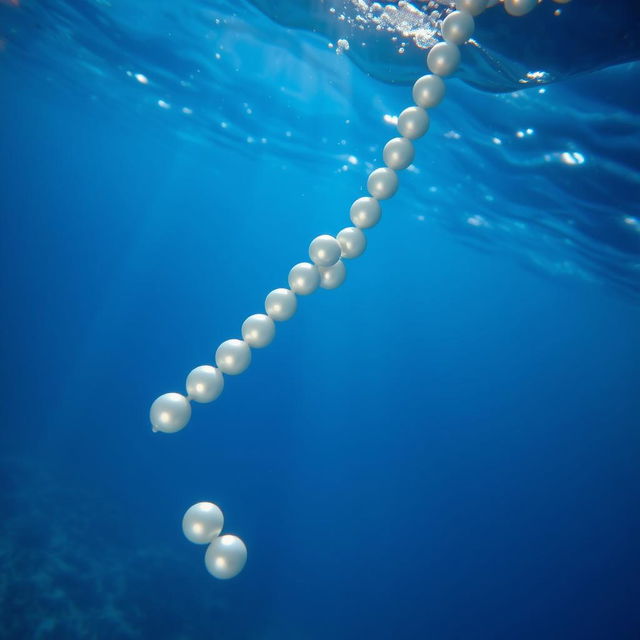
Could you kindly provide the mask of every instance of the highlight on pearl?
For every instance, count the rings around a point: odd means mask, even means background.
[[[427,132],[430,124],[429,117],[426,111],[422,107],[415,106],[409,107],[403,110],[398,118],[397,128],[403,137],[413,140],[420,138]]]
[[[200,403],[208,403],[214,400],[222,393],[224,386],[224,377],[220,370],[215,367],[208,365],[203,365],[193,369],[189,374],[186,381],[186,388],[189,399],[193,400]]]
[[[525,15],[534,9],[537,4],[537,0],[504,0],[504,7],[507,13],[516,17],[520,17]]]

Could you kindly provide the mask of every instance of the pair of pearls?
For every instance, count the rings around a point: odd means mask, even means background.
[[[247,550],[243,541],[235,535],[227,534],[220,536],[224,523],[224,515],[218,506],[210,502],[200,502],[191,506],[184,514],[182,522],[183,533],[190,542],[209,545],[205,554],[205,565],[210,574],[219,579],[230,579],[239,574],[245,566],[247,558]]]

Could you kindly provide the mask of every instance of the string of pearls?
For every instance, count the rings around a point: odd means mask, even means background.
[[[398,189],[398,171],[405,169],[413,162],[415,152],[413,143],[428,131],[430,122],[427,110],[439,105],[445,94],[444,78],[453,74],[460,64],[461,56],[459,47],[469,40],[475,29],[475,18],[486,9],[497,4],[501,0],[457,0],[456,7],[442,22],[442,41],[431,48],[426,61],[430,73],[419,78],[413,86],[412,95],[415,105],[407,108],[398,116],[397,127],[400,136],[388,141],[383,150],[384,166],[372,171],[367,180],[368,196],[357,199],[350,208],[350,219],[354,226],[343,228],[336,236],[320,235],[311,242],[308,250],[310,261],[294,265],[288,275],[288,288],[279,288],[270,292],[265,299],[265,312],[249,316],[241,326],[242,339],[230,339],[220,344],[215,353],[215,365],[200,365],[189,373],[186,380],[187,395],[172,393],[163,394],[153,402],[149,412],[153,431],[173,433],[185,428],[191,417],[191,401],[210,404],[223,392],[225,375],[240,375],[251,363],[251,350],[267,347],[275,337],[275,323],[289,320],[297,311],[297,296],[310,295],[318,289],[336,289],[346,280],[345,261],[359,257],[366,250],[367,242],[364,230],[374,227],[381,218],[381,201],[391,198]],[[220,578],[233,577],[242,570],[246,559],[246,547],[239,538],[229,535],[218,537],[222,527],[222,513],[213,503],[198,503],[190,508],[184,516],[183,529],[187,538],[196,543],[210,543],[204,562],[211,574]],[[522,16],[534,9],[539,0],[502,0],[505,10],[512,16]],[[571,0],[552,0],[563,5]]]

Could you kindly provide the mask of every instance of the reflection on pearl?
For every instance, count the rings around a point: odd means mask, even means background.
[[[251,352],[247,343],[241,340],[235,339],[231,339],[222,343],[218,348],[215,355],[216,364],[223,373],[230,375],[236,375],[240,374],[246,370],[250,364],[251,360]]]
[[[191,506],[184,515],[182,523],[183,533],[188,540],[196,544],[206,544],[212,541],[221,532],[224,522],[223,514],[217,505],[209,502],[200,502]]]
[[[252,348],[262,348],[268,345],[273,341],[275,334],[275,326],[274,322],[268,315],[260,314],[255,314],[248,317],[244,322],[241,330],[244,341]]]
[[[427,74],[418,79],[414,84],[412,91],[412,95],[414,100],[418,106],[426,109],[435,107],[440,104],[445,94],[445,84],[440,76],[432,74]]]
[[[350,211],[350,218],[354,225],[362,229],[372,228],[379,222],[381,215],[381,208],[378,200],[372,197],[361,197],[352,204]]]
[[[152,425],[152,430],[168,433],[173,433],[182,429],[189,422],[191,415],[191,405],[185,396],[177,393],[167,393],[157,398],[153,403],[150,409],[150,421]]]
[[[213,401],[220,395],[223,390],[224,384],[224,378],[220,370],[210,365],[203,365],[193,369],[189,374],[186,381],[186,387],[189,397],[199,403],[208,403]]]
[[[311,259],[317,266],[324,267],[329,267],[336,263],[340,256],[340,245],[334,237],[329,235],[322,235],[315,238],[311,243],[309,249],[309,255]]]
[[[275,321],[285,321],[291,318],[295,313],[297,309],[297,300],[295,295],[291,290],[283,288],[278,288],[269,293],[265,300],[265,309],[268,315]]]
[[[314,292],[318,287],[320,283],[320,276],[317,266],[304,262],[296,265],[289,271],[288,282],[290,287],[293,292],[299,295],[308,295]]]
[[[427,131],[429,127],[429,117],[426,111],[420,107],[409,107],[402,111],[398,119],[397,127],[401,135],[412,140],[417,139],[424,135]]]
[[[525,15],[535,8],[538,0],[504,0],[504,8],[510,15],[518,17]]]
[[[367,188],[372,196],[378,200],[386,200],[392,196],[398,189],[398,177],[393,169],[389,169],[385,167],[371,172],[367,181]]]
[[[427,57],[427,65],[431,72],[440,76],[448,76],[455,72],[460,63],[461,55],[457,46],[448,42],[440,42],[432,47]]]
[[[321,279],[320,282],[320,287],[328,290],[337,288],[345,281],[346,275],[346,268],[341,259],[337,263],[330,267],[320,267],[319,270]]]
[[[236,536],[227,534],[222,536],[215,538],[208,547],[205,556],[205,565],[210,574],[219,579],[229,579],[234,577],[240,573],[246,564],[247,556],[247,550],[242,540]]]
[[[476,16],[484,11],[487,5],[487,0],[456,0],[456,8],[461,11],[464,11],[471,14],[472,16]]]
[[[456,11],[447,16],[443,22],[442,27],[442,33],[444,40],[456,45],[462,45],[470,38],[473,33],[475,25],[473,17],[468,12]]]
[[[396,171],[405,169],[412,163],[415,155],[414,147],[410,140],[406,138],[392,138],[385,146],[383,150],[383,158],[388,167]]]
[[[342,230],[337,234],[337,238],[342,250],[341,256],[344,258],[352,259],[360,256],[366,248],[367,244],[367,240],[363,231],[356,227],[349,227]]]

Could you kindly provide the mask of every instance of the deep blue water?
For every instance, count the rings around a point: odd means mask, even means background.
[[[290,265],[305,259],[309,240],[349,225],[348,210],[393,132],[392,120],[410,101],[410,81],[422,50],[408,39],[404,55],[395,52],[394,32],[367,30],[367,53],[358,52],[357,33],[343,56],[333,47],[356,10],[347,2],[345,23],[332,27],[329,3],[165,2],[5,0],[0,2],[0,268],[2,381],[0,460],[0,638],[337,639],[634,639],[640,637],[640,392],[640,110],[636,4],[630,0],[593,25],[599,3],[543,4],[516,28],[545,34],[544,61],[565,24],[569,56],[536,86],[510,86],[536,51],[536,37],[521,49],[512,41],[501,50],[502,72],[466,56],[461,80],[453,79],[396,197],[386,203],[364,256],[349,263],[345,285],[301,299],[293,320],[277,325],[277,336],[212,405],[195,405],[191,424],[178,434],[153,434],[148,423],[148,406],[160,393],[183,390],[186,373],[210,361],[219,342],[238,335],[244,317],[261,312],[265,293],[285,284]],[[225,532],[241,535],[250,552],[240,576],[222,583],[207,575],[201,549],[184,540],[180,524],[185,509],[201,499],[216,502],[225,512]],[[500,7],[477,19],[492,50],[504,26]]]

